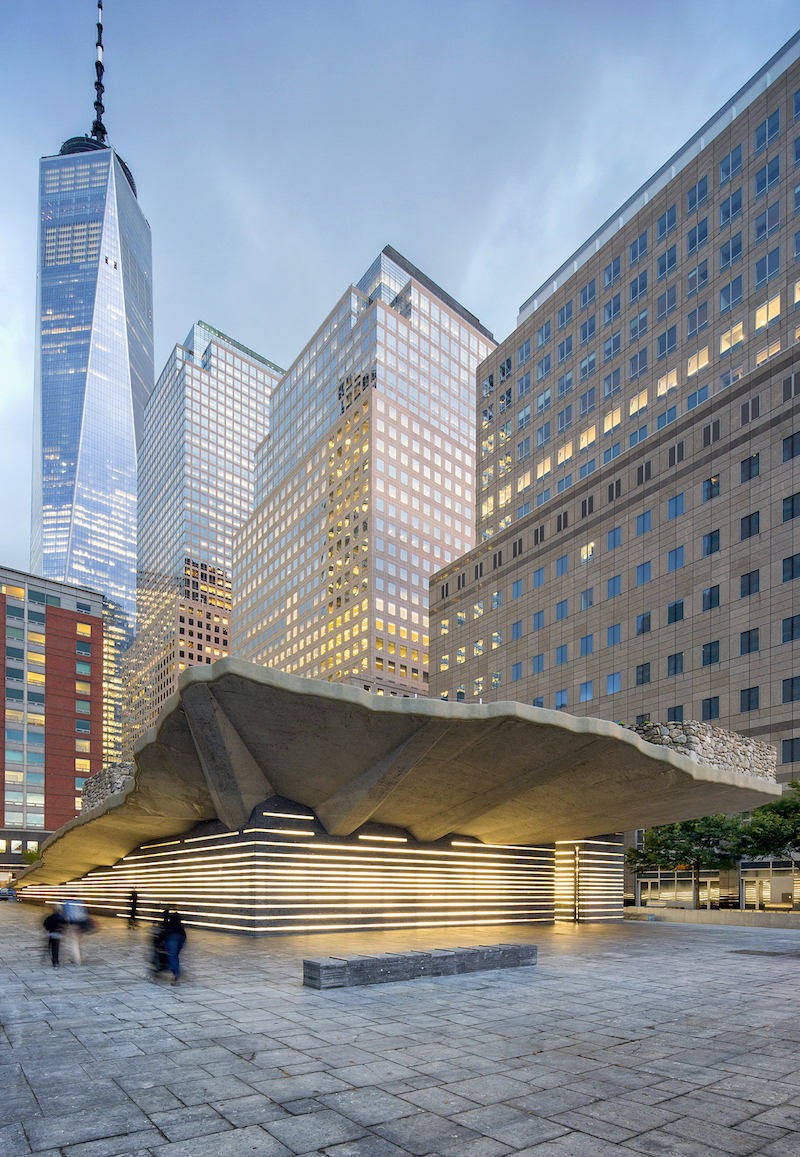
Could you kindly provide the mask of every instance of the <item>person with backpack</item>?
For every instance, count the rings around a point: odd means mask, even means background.
[[[66,924],[66,940],[73,962],[79,965],[81,964],[81,948],[80,943],[82,934],[90,924],[87,908],[82,901],[75,899],[68,899],[63,906],[63,917]]]

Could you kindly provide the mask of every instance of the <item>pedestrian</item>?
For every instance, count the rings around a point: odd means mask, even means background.
[[[52,912],[43,920],[43,925],[48,934],[48,947],[53,968],[57,968],[59,964],[59,952],[62,933],[65,924],[61,904],[54,904]]]
[[[65,902],[63,909],[63,916],[66,923],[66,940],[73,962],[79,965],[81,964],[81,950],[80,943],[82,934],[89,925],[88,911],[82,901],[73,898]]]
[[[136,890],[134,887],[129,896],[129,905],[128,928],[136,928],[138,925],[137,915],[138,911],[138,895]]]
[[[162,928],[164,933],[163,946],[168,961],[169,967],[173,974],[172,985],[176,986],[180,985],[180,964],[179,957],[186,941],[186,933],[180,916],[176,909],[169,907],[163,911]]]

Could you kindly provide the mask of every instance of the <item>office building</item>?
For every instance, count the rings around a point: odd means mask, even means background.
[[[103,746],[103,598],[95,591],[0,568],[0,608],[4,625],[3,645],[4,669],[4,811],[0,842],[0,877],[21,866],[23,852],[32,848],[80,811],[80,792],[84,779],[101,769]]]
[[[108,691],[106,698],[106,739],[109,758],[119,757],[122,718],[120,660],[134,633],[136,583],[136,446],[142,434],[144,407],[153,384],[152,270],[150,229],[139,205],[135,182],[127,165],[108,143],[103,121],[102,8],[99,4],[95,117],[91,135],[66,140],[58,155],[41,158],[39,190],[31,569],[53,581],[85,585],[102,592],[107,600]]]
[[[269,431],[269,396],[284,372],[277,365],[199,320],[182,343],[174,347],[146,407],[139,456],[137,639],[127,656],[128,684],[131,697],[125,725],[125,750],[130,751],[136,738],[152,724],[175,686],[180,672],[192,664],[207,664],[230,653],[232,536],[251,511],[253,498],[252,453]]]
[[[255,453],[255,510],[235,538],[233,567],[234,655],[283,670],[396,695],[428,694],[428,574],[471,548],[474,540],[474,385],[476,368],[494,346],[492,335],[463,307],[393,249],[386,247],[357,284],[349,287],[298,356],[273,393],[270,433]]]
[[[625,722],[703,720],[776,745],[781,779],[797,777],[800,737],[794,704],[800,697],[795,644],[800,638],[800,312],[800,185],[800,32],[521,305],[516,330],[479,366],[477,548],[440,570],[431,580],[432,693],[470,702],[510,699]]]

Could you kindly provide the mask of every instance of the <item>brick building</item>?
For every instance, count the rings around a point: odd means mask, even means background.
[[[4,811],[0,842],[0,874],[21,864],[22,852],[34,846],[80,811],[80,789],[85,778],[101,769],[103,760],[103,597],[94,591],[0,568],[0,610],[6,627],[2,640],[4,680]]]

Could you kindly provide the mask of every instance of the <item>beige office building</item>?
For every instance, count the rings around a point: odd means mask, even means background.
[[[431,693],[470,702],[508,699],[626,722],[704,720],[776,744],[782,778],[796,777],[800,760],[800,667],[794,665],[800,630],[800,277],[800,32],[522,305],[515,331],[479,366],[477,548],[439,570],[431,581]]]
[[[469,551],[474,544],[475,378],[477,367],[495,346],[491,335],[478,320],[398,253],[387,246],[360,281],[347,290],[272,393],[270,433],[256,451],[254,511],[234,541],[233,573],[234,655],[288,672],[356,685],[385,695],[428,695],[428,580],[431,573]]]

